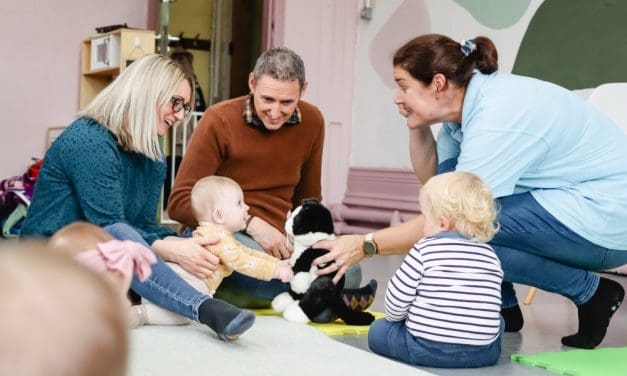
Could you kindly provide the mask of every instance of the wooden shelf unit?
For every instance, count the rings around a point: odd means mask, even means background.
[[[144,54],[155,53],[155,32],[150,30],[132,29],[118,29],[108,33],[97,34],[87,39],[82,42],[81,70],[80,87],[80,101],[79,106],[81,110],[103,89],[118,75],[125,69],[127,58],[133,53],[136,46],[136,38],[139,42],[139,47]],[[110,34],[119,36],[120,40],[120,46],[119,61],[114,67],[97,69],[91,69],[91,57],[92,39],[103,37]]]

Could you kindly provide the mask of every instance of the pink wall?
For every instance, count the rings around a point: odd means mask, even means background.
[[[79,95],[80,53],[81,41],[87,36],[95,32],[94,27],[126,22],[131,27],[146,28],[154,16],[149,15],[149,5],[153,0],[99,0],[58,0],[52,1],[30,0],[2,1],[2,21],[0,25],[0,43],[3,51],[0,55],[0,80],[2,87],[0,94],[1,123],[0,128],[0,179],[22,173],[33,157],[42,157],[44,153],[47,128],[53,126],[65,126],[72,120],[78,109]],[[154,12],[154,4],[150,7]]]
[[[303,99],[318,106],[324,115],[326,127],[323,166],[323,198],[326,204],[335,204],[341,202],[346,186],[349,164],[351,131],[353,115],[352,108],[357,24],[359,17],[358,0],[335,1],[331,0],[308,1],[302,0],[274,0],[272,8],[274,27],[270,45],[275,46],[286,46],[295,50],[305,61],[307,79],[309,84]]]

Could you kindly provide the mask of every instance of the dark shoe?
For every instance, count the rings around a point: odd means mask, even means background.
[[[365,286],[360,288],[348,289],[342,289],[341,296],[344,303],[349,309],[354,310],[363,311],[370,307],[373,302],[375,298],[378,285],[377,280],[371,279],[369,283]]]
[[[255,320],[255,316],[252,312],[240,309],[228,303],[218,299],[210,298],[204,301],[200,306],[198,310],[198,321],[212,328],[221,340],[230,341],[237,339],[242,334],[252,326]]]
[[[243,311],[232,320],[229,323],[226,327],[222,333],[217,332],[219,339],[226,341],[231,341],[235,340],[242,334],[246,331],[251,328],[255,320],[255,316],[252,312],[248,311]]]
[[[577,333],[569,336],[563,337],[561,341],[564,345],[572,347],[588,349],[594,348],[600,344],[604,338],[611,318],[622,302],[625,294],[623,287],[619,283],[607,278],[601,277],[597,290],[590,300],[582,305],[578,306],[578,314],[579,324]]]
[[[375,298],[378,285],[376,280],[372,279],[367,285],[359,288],[344,288],[341,292],[342,302],[351,310],[364,311],[371,306]],[[334,321],[339,317],[330,309],[326,309],[311,320],[314,322],[319,323],[326,323]]]
[[[520,307],[517,303],[515,306],[510,307],[501,309],[501,314],[504,320],[505,324],[504,332],[517,332],[521,330],[523,326],[524,321]]]

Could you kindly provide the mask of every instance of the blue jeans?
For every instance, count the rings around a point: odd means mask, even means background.
[[[574,233],[544,209],[533,197],[530,192],[497,198],[500,208],[497,220],[500,226],[499,231],[490,243],[500,260],[504,273],[504,281],[502,285],[502,307],[507,308],[517,305],[513,282],[532,286],[567,297],[577,305],[587,302],[596,291],[599,283],[599,276],[588,270],[602,270],[622,265],[627,263],[627,251],[611,250],[594,244]],[[444,162],[438,166],[437,174],[454,170],[456,163],[455,158]]]
[[[131,284],[131,289],[144,298],[161,307],[198,322],[198,308],[205,300],[211,298],[210,296],[201,294],[186,282],[170,268],[166,265],[159,256],[157,263],[152,265],[152,272],[149,278],[141,283],[135,274]],[[121,240],[129,240],[137,242],[149,247],[142,237],[128,224],[117,223],[104,228],[115,238]]]
[[[408,330],[404,321],[396,322],[390,322],[385,319],[379,319],[371,324],[368,334],[368,346],[375,353],[413,365],[444,368],[471,368],[489,366],[494,364],[498,361],[501,351],[501,342],[504,324],[501,318],[501,332],[498,338],[490,344],[478,346],[437,342],[413,336]]]

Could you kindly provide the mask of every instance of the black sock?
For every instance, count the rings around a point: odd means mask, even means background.
[[[367,309],[373,302],[375,298],[378,285],[377,280],[371,279],[369,283],[364,287],[349,289],[343,289],[341,292],[341,296],[344,303],[349,309],[354,310],[358,310],[363,311]]]
[[[588,349],[594,348],[601,343],[606,333],[611,317],[620,305],[624,297],[624,289],[619,283],[607,278],[601,277],[597,290],[590,300],[582,305],[578,306],[578,314],[579,324],[577,333],[562,338],[562,343],[567,346]]]
[[[215,331],[220,339],[225,341],[234,340],[242,334],[252,326],[255,320],[255,316],[252,312],[240,309],[230,304],[218,299],[209,298],[200,305],[198,312],[198,319],[201,323],[205,324]]]
[[[504,320],[505,324],[504,332],[517,332],[521,330],[524,323],[524,321],[520,307],[517,303],[515,306],[510,307],[501,309],[501,314]]]

